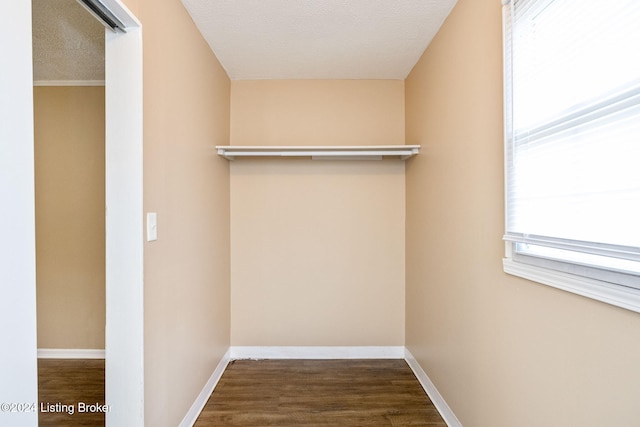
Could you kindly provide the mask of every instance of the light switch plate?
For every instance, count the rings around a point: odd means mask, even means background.
[[[153,212],[149,212],[148,214],[147,212],[147,241],[156,241],[157,239],[157,213]]]

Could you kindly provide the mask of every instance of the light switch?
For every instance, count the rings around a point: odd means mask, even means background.
[[[147,241],[153,241],[157,240],[157,214],[154,212],[150,212],[148,213],[147,214]]]

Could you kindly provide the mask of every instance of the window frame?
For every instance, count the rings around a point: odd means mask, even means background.
[[[509,274],[609,304],[640,313],[640,287],[632,287],[610,281],[610,277],[628,280],[640,280],[640,276],[612,271],[602,268],[583,267],[570,262],[546,259],[516,253],[517,242],[505,239],[505,256],[503,260],[503,271]],[[509,185],[508,167],[510,159],[510,151],[508,146],[511,142],[512,125],[511,120],[511,111],[513,107],[511,96],[511,69],[510,20],[509,13],[511,0],[503,0],[503,75],[504,135],[505,233],[509,207]],[[587,275],[576,274],[579,270],[586,271]]]

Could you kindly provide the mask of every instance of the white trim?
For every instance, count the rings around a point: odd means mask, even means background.
[[[503,261],[503,268],[505,273],[513,275],[566,291],[640,313],[640,290],[575,275],[528,264],[516,262],[506,257]]]
[[[409,350],[405,348],[405,360],[422,386],[425,391],[447,425],[449,427],[462,427],[462,425],[435,386]]]
[[[234,160],[235,158],[248,157],[270,158],[277,157],[310,157],[314,160],[332,160],[341,159],[364,160],[379,160],[384,156],[390,156],[399,157],[402,161],[419,153],[420,145],[375,145],[371,146],[216,146],[217,154],[229,160]]]
[[[106,403],[113,409],[107,412],[105,420],[107,426],[143,427],[145,410],[144,351],[144,261],[143,245],[144,227],[143,202],[143,92],[142,27],[131,26],[126,33],[105,30],[105,93],[106,141],[105,145],[106,255],[106,314],[105,345],[106,349],[105,394]],[[122,22],[136,22],[123,5],[118,6],[119,0],[109,0],[108,4],[114,3],[112,10],[117,6],[123,14],[116,14]]]
[[[404,356],[404,346],[289,346],[232,346],[230,349],[231,360],[246,359],[402,359]]]
[[[60,86],[105,86],[105,80],[33,80],[33,86],[57,87]]]
[[[232,350],[229,348],[217,366],[209,379],[185,416],[179,425],[179,427],[190,427],[194,425],[212,393],[218,383],[231,359],[230,355]]]
[[[39,348],[37,351],[37,357],[40,359],[105,359],[105,349],[61,349]]]
[[[3,62],[0,72],[0,198],[2,205],[0,212],[0,322],[2,329],[0,357],[0,403],[9,402],[38,402],[37,382],[36,263],[35,230],[33,89],[32,84],[32,24],[31,1],[0,1],[0,15],[3,21],[0,31],[0,50]],[[31,427],[38,425],[37,411],[17,414],[0,409],[0,426]]]

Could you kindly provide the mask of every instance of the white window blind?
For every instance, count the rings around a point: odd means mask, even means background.
[[[506,240],[511,243],[515,259],[640,289],[640,0],[512,0],[504,5],[505,41]]]

